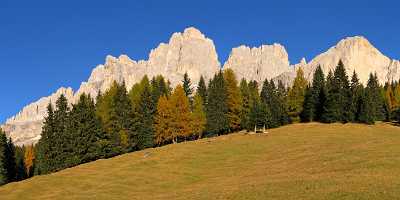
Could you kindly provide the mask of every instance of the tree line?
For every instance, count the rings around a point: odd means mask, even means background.
[[[312,83],[308,83],[301,68],[297,69],[297,74],[291,87],[286,88],[283,83],[266,79],[261,86],[255,81],[237,80],[233,71],[229,69],[219,71],[207,82],[202,76],[194,89],[189,76],[185,73],[182,83],[171,89],[170,83],[161,76],[156,76],[150,80],[146,75],[128,91],[124,82],[120,83],[114,82],[109,89],[93,98],[83,93],[75,104],[69,105],[67,99],[62,95],[56,100],[54,108],[51,102],[47,108],[47,113],[39,142],[35,146],[15,147],[10,139],[7,139],[4,132],[0,131],[0,184],[21,180],[37,175],[50,173],[102,158],[108,158],[126,153],[169,144],[232,133],[241,130],[253,131],[262,128],[274,128],[294,122],[306,122],[315,121],[327,123],[340,122],[355,122],[371,124],[381,120],[400,120],[400,85],[397,81],[380,86],[376,74],[371,74],[366,87],[361,84],[355,71],[349,81],[343,62],[339,62],[336,68],[325,76],[320,66],[314,71]]]

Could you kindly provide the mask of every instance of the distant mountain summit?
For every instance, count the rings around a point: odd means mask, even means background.
[[[46,108],[49,103],[54,104],[61,94],[65,95],[70,104],[76,102],[81,94],[86,93],[95,97],[99,91],[105,92],[111,85],[113,81],[125,82],[128,90],[135,83],[139,82],[144,75],[151,77],[158,75],[162,75],[171,82],[173,87],[182,81],[185,71],[196,85],[202,74],[206,80],[211,78],[221,67],[213,41],[207,37],[194,27],[186,28],[182,33],[173,33],[168,43],[162,43],[150,52],[148,60],[135,61],[124,55],[117,57],[107,56],[105,63],[94,68],[88,80],[82,84],[76,93],[70,88],[61,88],[48,97],[43,98],[25,107],[16,115],[7,120],[2,127],[8,136],[12,138],[16,145],[36,143],[40,138],[41,129],[46,113]],[[254,47],[240,46],[232,49],[230,56],[222,68],[230,68],[236,73],[238,80],[243,78],[260,82],[266,79],[281,80],[288,85],[294,80],[296,68],[303,68],[307,79],[311,80],[315,69],[320,64],[325,74],[334,69],[339,61],[342,60],[349,75],[355,70],[358,74],[361,82],[366,83],[369,73],[377,73],[380,83],[400,79],[400,62],[386,57],[363,37],[357,36],[341,40],[338,44],[308,62],[303,58],[299,64],[290,65],[285,47],[279,44],[265,45]]]

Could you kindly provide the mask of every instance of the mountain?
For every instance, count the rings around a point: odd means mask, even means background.
[[[236,75],[239,80],[243,78],[250,80],[255,80],[261,82],[265,80],[265,78],[271,79],[283,73],[291,70],[289,62],[288,54],[283,46],[276,43],[272,45],[263,45],[259,47],[255,47],[251,48],[243,45],[233,49],[224,65],[224,69],[230,68],[234,71]]]
[[[326,76],[330,70],[334,70],[340,59],[344,64],[348,75],[351,76],[354,70],[358,74],[359,78],[362,83],[366,84],[370,73],[376,73],[381,84],[383,84],[388,81],[396,80],[400,80],[400,62],[397,60],[391,59],[384,55],[377,49],[365,38],[361,36],[347,37],[338,42],[338,44],[330,48],[325,52],[317,56],[308,63],[306,63],[304,59],[301,63],[293,66],[296,68],[301,67],[304,71],[306,78],[311,81],[312,80],[315,69],[320,65]],[[282,74],[274,80],[282,80],[290,83],[295,78],[295,69]]]
[[[168,43],[162,43],[150,52],[148,60],[135,61],[124,55],[117,57],[107,56],[105,63],[94,68],[88,80],[82,83],[79,89],[75,92],[70,88],[61,88],[53,94],[29,105],[24,108],[16,115],[7,120],[2,127],[9,137],[18,145],[36,143],[40,138],[41,128],[46,112],[46,108],[50,101],[53,105],[61,94],[65,95],[70,103],[74,103],[83,92],[95,97],[98,91],[104,91],[108,89],[113,81],[125,82],[128,89],[145,75],[152,77],[160,74],[170,81],[173,87],[182,81],[185,71],[190,77],[194,85],[198,83],[201,74],[206,80],[212,77],[221,67],[213,41],[207,37],[194,27],[186,28],[182,33],[173,33]],[[320,64],[325,74],[334,69],[338,62],[342,60],[349,75],[355,70],[358,74],[361,82],[366,83],[369,73],[376,72],[381,83],[392,80],[400,80],[400,62],[386,57],[364,37],[356,36],[343,39],[336,45],[330,48],[307,63],[303,58],[298,64],[290,65],[285,47],[279,44],[265,45],[258,47],[248,47],[243,45],[233,49],[223,67],[224,69],[231,68],[236,74],[238,79],[256,80],[260,83],[266,79],[281,80],[289,87],[295,76],[297,68],[302,68],[308,81],[312,79],[313,73],[317,66]]]
[[[75,103],[83,92],[89,94],[93,97],[97,96],[98,91],[104,91],[108,89],[114,80],[118,82],[126,81],[127,90],[135,83],[140,81],[143,76],[147,74],[151,78],[157,75],[162,75],[169,80],[172,86],[175,86],[183,80],[184,73],[187,72],[195,86],[198,82],[202,74],[206,80],[212,77],[221,68],[213,41],[207,38],[198,30],[192,27],[184,30],[184,33],[174,33],[171,37],[168,44],[162,43],[155,49],[150,52],[148,61],[143,60],[137,61],[131,60],[127,55],[122,55],[117,58],[108,55],[104,65],[98,65],[92,72],[87,82],[83,82],[76,93],[70,88],[61,88],[49,97],[45,97],[25,107],[16,115],[8,119],[2,127],[8,136],[12,138],[16,145],[20,145],[36,143],[40,138],[42,124],[46,115],[47,105],[51,102],[53,106],[59,95],[64,94],[70,103]]]

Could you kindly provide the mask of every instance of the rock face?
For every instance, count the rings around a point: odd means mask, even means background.
[[[349,37],[340,41],[336,46],[332,47],[325,52],[316,57],[308,63],[303,62],[293,66],[297,67],[301,67],[304,71],[306,78],[310,81],[312,80],[315,69],[320,65],[326,76],[330,70],[334,70],[340,59],[344,63],[348,76],[350,77],[355,70],[358,75],[360,80],[364,85],[367,83],[370,73],[376,73],[381,84],[385,83],[386,81],[399,80],[400,76],[400,64],[398,60],[394,60],[387,57],[378,50],[366,39],[360,36],[353,37]],[[295,76],[295,69],[291,73],[286,73],[284,77],[278,77],[275,79],[280,79],[291,82]]]
[[[229,68],[234,71],[236,75],[238,80],[244,78],[248,80],[255,80],[260,83],[264,81],[266,78],[270,79],[275,77],[283,73],[291,70],[289,64],[288,54],[283,46],[279,44],[275,44],[271,45],[263,45],[259,47],[250,48],[246,46],[240,46],[233,49],[228,59],[224,65],[224,70]]]
[[[201,74],[208,80],[220,69],[220,65],[213,41],[207,38],[198,30],[194,28],[186,28],[183,33],[174,33],[167,44],[162,43],[155,49],[151,51],[148,60],[135,61],[124,55],[117,57],[107,56],[104,64],[96,67],[87,81],[82,83],[78,91],[74,93],[71,88],[62,88],[50,96],[42,98],[38,101],[27,106],[15,116],[7,120],[2,127],[10,138],[18,145],[35,143],[39,140],[43,121],[46,114],[46,107],[50,102],[54,104],[60,95],[64,94],[70,103],[75,103],[83,92],[95,97],[99,91],[106,91],[114,81],[125,82],[128,89],[145,75],[152,77],[158,75],[162,75],[171,82],[172,86],[179,85],[186,71],[192,80],[193,84],[197,84]],[[400,61],[390,59],[382,54],[363,37],[356,36],[343,39],[335,46],[314,58],[308,64],[304,58],[298,64],[290,65],[287,52],[281,44],[265,45],[255,48],[241,46],[233,49],[228,59],[224,65],[225,69],[231,68],[236,74],[238,79],[257,80],[260,84],[267,78],[276,81],[281,80],[289,87],[296,75],[296,69],[300,68],[304,70],[306,78],[311,81],[313,73],[319,64],[322,68],[325,74],[334,69],[339,61],[342,60],[349,75],[355,70],[358,74],[361,82],[366,83],[370,72],[376,72],[381,83],[392,80],[400,80]]]
[[[40,100],[25,107],[18,114],[11,118],[6,121],[2,128],[7,134],[7,136],[11,137],[14,143],[20,146],[25,144],[29,144],[37,142],[40,138],[43,120],[47,113],[47,107],[50,102],[54,107],[56,101],[62,94],[68,99],[74,99],[74,94],[72,88],[60,88],[53,94],[48,97],[41,98]]]
[[[140,81],[145,74],[151,78],[157,75],[162,75],[171,82],[171,86],[175,86],[183,80],[184,73],[187,72],[193,83],[197,84],[202,74],[206,80],[220,70],[220,65],[213,41],[207,38],[198,30],[194,28],[186,28],[183,33],[174,33],[170,39],[168,44],[161,43],[157,48],[151,51],[148,61],[137,61],[131,60],[127,55],[122,55],[117,58],[107,55],[105,64],[97,66],[93,71],[87,82],[83,82],[75,95],[71,88],[61,88],[55,93],[23,108],[21,112],[15,116],[7,120],[2,127],[9,137],[18,145],[30,144],[35,143],[40,139],[41,128],[44,120],[49,102],[55,103],[56,99],[63,93],[70,103],[75,103],[83,92],[89,94],[93,97],[97,96],[98,91],[105,91],[110,87],[113,81],[121,82],[125,81],[128,89],[135,83]]]

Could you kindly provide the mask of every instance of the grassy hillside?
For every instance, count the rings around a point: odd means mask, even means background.
[[[295,124],[272,130],[266,135],[252,135],[236,134],[167,146],[129,154],[106,160],[101,160],[69,169],[51,175],[35,177],[22,182],[9,184],[0,188],[0,199],[135,199],[306,199],[400,199],[400,128],[386,124],[380,124],[372,126],[353,124],[334,124],[328,125],[312,123],[310,124]]]

